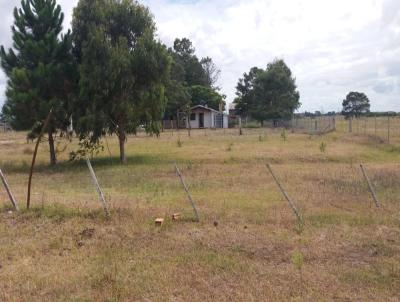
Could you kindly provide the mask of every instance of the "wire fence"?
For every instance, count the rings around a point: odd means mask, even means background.
[[[5,132],[3,133],[7,132],[12,131],[12,129],[10,125],[8,123],[0,122],[0,132]]]
[[[159,212],[170,207],[183,213],[190,212],[186,199],[186,195],[172,162],[167,165],[161,163],[151,167],[145,166],[138,167],[114,165],[110,163],[106,164],[93,160],[93,168],[99,185],[104,196],[100,198],[98,189],[87,165],[82,162],[64,167],[52,169],[39,167],[33,177],[31,204],[33,208],[43,208],[53,205],[61,205],[79,211],[96,209],[101,211],[104,206],[101,202],[105,200],[106,206],[112,209],[132,209],[145,208],[155,212]],[[26,208],[28,180],[28,174],[25,168],[6,166],[4,175],[20,209]],[[11,210],[10,199],[0,179],[0,205]],[[195,183],[190,186],[195,192],[198,187]],[[187,171],[187,166],[182,164],[183,171]],[[154,173],[159,174],[155,179]]]
[[[191,210],[186,198],[184,191],[172,165],[167,167],[149,168],[139,171],[134,169],[124,168],[117,172],[107,167],[98,168],[94,166],[98,180],[105,194],[105,200],[111,209],[125,208],[138,209],[143,208],[150,209],[154,214],[163,212],[166,207],[191,215]],[[289,189],[296,201],[305,202],[321,206],[330,206],[325,202],[321,204],[321,200],[330,201],[336,205],[347,204],[351,201],[359,203],[361,207],[366,206],[365,201],[369,199],[368,208],[372,205],[372,198],[368,186],[369,181],[364,179],[360,169],[358,165],[350,166],[342,164],[338,165],[326,165],[324,169],[315,169],[311,166],[299,171],[287,170],[283,172],[277,169],[279,177]],[[50,205],[62,205],[77,211],[86,211],[96,209],[102,212],[102,206],[95,186],[86,167],[82,165],[79,169],[59,171],[53,174],[49,172],[39,172],[34,179],[32,199],[32,207],[37,208],[44,208]],[[384,203],[396,200],[399,175],[398,165],[384,170],[378,166],[367,166],[368,174],[373,185],[378,191],[379,199],[383,198]],[[189,185],[189,190],[194,193],[195,200],[200,197],[202,208],[211,196],[204,190],[204,186],[213,186],[213,182],[208,182],[207,176],[181,163],[183,173]],[[26,197],[27,175],[22,173],[12,173],[5,173],[9,184],[21,209],[25,209]],[[315,185],[310,194],[299,199],[296,192],[306,189],[304,181],[300,179],[318,180],[319,189],[314,192]],[[257,185],[253,185],[251,190],[260,190],[266,186],[271,186],[272,180],[265,169],[262,173],[263,181]],[[12,208],[8,197],[0,182],[0,204]],[[218,184],[222,191],[228,190],[227,180],[221,180]],[[211,199],[221,197],[215,194]],[[203,169],[199,165],[196,169]]]
[[[348,133],[353,135],[362,136],[370,136],[374,137],[382,142],[391,143],[400,143],[400,116],[387,115],[385,116],[366,116],[362,117],[345,119],[345,118],[341,116],[337,118],[337,131],[344,133]]]
[[[94,168],[100,184],[105,193],[107,202],[113,207],[151,207],[156,210],[160,205],[176,207],[175,202],[180,201],[179,209],[187,209],[186,199],[172,164],[168,158],[168,161],[160,161],[156,166],[140,165],[122,167],[118,166],[114,168],[112,164],[101,160],[94,161]],[[34,177],[32,201],[33,206],[46,206],[50,204],[62,204],[75,209],[89,209],[96,208],[101,209],[99,198],[87,167],[83,164],[78,164],[56,169],[46,169],[39,166]],[[331,187],[333,183],[343,195],[343,200],[364,200],[368,195],[367,183],[362,179],[361,172],[357,166],[355,170],[351,172],[352,176],[348,182],[343,180],[343,174],[330,176],[325,182]],[[26,199],[26,190],[28,182],[27,167],[18,165],[4,163],[5,173],[11,188],[19,204],[23,209]],[[338,117],[314,118],[294,119],[293,126],[295,130],[313,133],[317,130],[335,126],[340,131],[349,132],[349,121]],[[191,189],[198,194],[205,185],[209,183],[209,174],[204,172],[193,173],[202,166],[198,163],[194,168],[191,162],[185,162],[182,171],[188,178]],[[382,118],[376,120],[376,129],[374,118],[368,118],[362,123],[362,118],[352,122],[353,134],[365,135],[376,130],[377,135],[387,125]],[[378,188],[385,188],[385,192],[397,186],[398,173],[396,168],[393,174],[384,175],[378,170],[372,170],[370,174],[372,183],[378,184]],[[219,135],[226,135],[239,136],[238,129],[225,129],[215,130],[205,129],[200,131],[194,131],[194,135],[205,135],[216,136],[214,140],[219,140]],[[308,175],[308,179],[316,179],[320,181],[324,176],[317,174],[318,170],[312,169]],[[175,137],[187,135],[185,129],[178,132],[167,131],[164,135],[174,135]],[[245,129],[244,135],[259,135],[261,129]],[[8,203],[8,197],[4,189],[0,187],[0,201]],[[230,182],[222,180],[212,184],[219,189]],[[394,119],[390,118],[391,130],[397,129]],[[265,124],[264,127],[278,127],[283,125],[275,124]],[[348,170],[346,166],[340,166],[339,171],[344,173]],[[227,179],[234,179],[234,176],[227,173]],[[319,199],[315,197],[315,203]]]
[[[282,128],[291,129],[293,133],[304,133],[313,135],[317,135],[321,134],[328,133],[336,129],[336,116],[307,117],[301,116],[295,116],[291,119],[273,119],[265,120],[261,123],[250,119],[244,119],[241,124],[243,128],[262,128],[275,129]],[[238,128],[240,124],[237,119],[232,121],[231,120],[230,125],[235,128]]]
[[[294,132],[300,133],[317,134],[322,134],[331,132],[336,129],[336,116],[324,116],[322,117],[313,117],[315,118],[308,117],[296,118],[298,117],[293,118],[291,122],[291,126]]]
[[[400,143],[400,116],[387,114],[388,115],[366,116],[346,119],[343,115],[313,117],[297,116],[290,120],[276,119],[267,120],[262,123],[262,126],[259,122],[244,119],[241,126],[245,129],[254,128],[259,128],[278,129],[282,128],[291,129],[293,133],[301,133],[313,135],[318,135],[336,131],[340,133],[345,133],[357,136],[365,136],[372,137],[383,143],[388,143],[393,144]],[[238,123],[230,123],[235,128],[239,128]],[[246,130],[242,133],[246,134]]]

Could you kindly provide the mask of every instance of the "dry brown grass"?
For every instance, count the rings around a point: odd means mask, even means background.
[[[193,131],[190,139],[185,132],[166,132],[158,139],[140,135],[128,139],[128,166],[117,165],[117,141],[109,137],[112,159],[106,151],[92,162],[111,207],[112,215],[110,221],[105,218],[84,163],[67,163],[67,152],[76,147],[75,142],[60,156],[61,164],[54,169],[47,166],[47,146],[41,145],[33,187],[33,210],[9,213],[9,204],[4,191],[0,188],[0,198],[3,208],[0,214],[0,301],[400,301],[400,272],[399,165],[400,153],[396,147],[383,145],[364,137],[337,133],[315,137],[289,133],[286,143],[281,139],[279,131],[253,129],[240,138],[235,131]],[[27,177],[31,155],[23,133],[0,134],[0,167],[5,173],[22,208],[25,200]],[[305,225],[300,228],[265,167],[266,162],[271,163],[275,172],[304,215]],[[180,166],[200,211],[201,223],[192,223],[193,214],[173,169],[175,159]],[[376,211],[358,165],[364,163],[384,207]],[[304,262],[300,272],[291,259],[294,253],[303,255]],[[170,214],[182,211],[183,220],[172,223]],[[166,217],[166,223],[160,228],[154,226],[155,217]],[[320,152],[320,142],[326,142],[326,152]]]

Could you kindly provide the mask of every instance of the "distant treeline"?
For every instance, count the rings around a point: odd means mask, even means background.
[[[314,117],[327,116],[331,116],[342,115],[342,113],[340,112],[331,111],[326,113],[323,113],[319,111],[311,112],[306,111],[303,113],[296,113],[293,115],[297,118],[302,117]],[[360,116],[369,117],[377,117],[396,116],[400,116],[400,112],[386,111],[388,112],[369,112],[360,114]]]

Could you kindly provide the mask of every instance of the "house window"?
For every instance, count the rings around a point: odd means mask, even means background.
[[[195,113],[191,113],[190,118],[191,121],[195,121],[196,119],[196,114]]]

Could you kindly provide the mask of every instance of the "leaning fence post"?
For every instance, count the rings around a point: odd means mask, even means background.
[[[176,172],[178,176],[179,177],[183,187],[184,187],[184,189],[187,194],[189,201],[190,202],[192,206],[196,217],[196,221],[199,221],[199,215],[192,197],[185,182],[181,173],[176,163],[175,162],[175,166]]]
[[[27,198],[27,209],[31,208],[30,207],[31,188],[33,173],[34,168],[37,154],[39,145],[42,137],[49,123],[53,113],[53,108],[51,108],[47,117],[44,123],[40,133],[37,139],[32,159],[28,183]]]
[[[0,177],[2,181],[8,195],[12,204],[13,204],[15,210],[18,211],[19,211],[19,208],[15,199],[9,187],[5,177],[1,169],[0,170]]]
[[[95,185],[97,190],[105,212],[107,217],[111,216],[110,215],[109,210],[107,206],[104,194],[99,184],[94,171],[91,164],[89,159],[87,157],[86,161],[93,181]]]
[[[295,214],[297,218],[300,223],[303,223],[303,220],[299,212],[294,204],[284,189],[280,183],[272,170],[271,166],[268,164],[266,165],[273,178],[278,186],[280,190],[286,199],[289,204],[289,205]]]
[[[360,167],[362,171],[364,177],[367,182],[369,189],[374,200],[375,204],[377,208],[380,208],[380,205],[375,192],[368,176],[362,164],[360,164]]]

